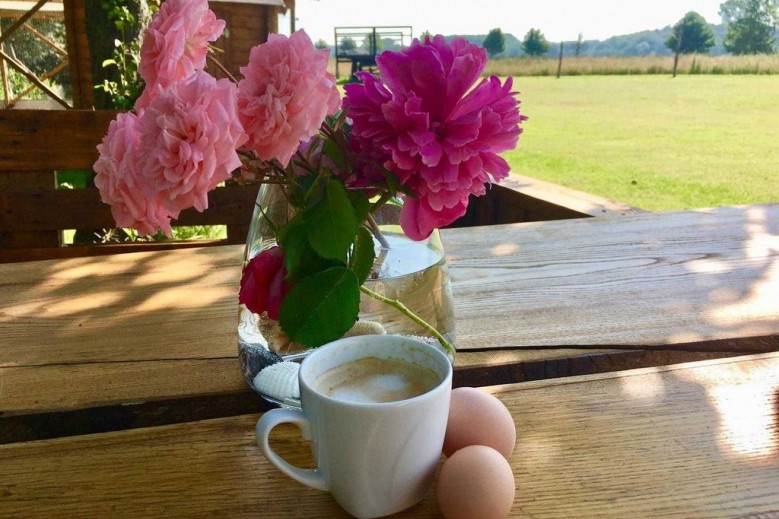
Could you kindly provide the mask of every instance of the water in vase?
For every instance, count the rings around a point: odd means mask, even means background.
[[[384,235],[390,248],[377,247],[374,268],[371,278],[364,284],[367,288],[385,297],[398,300],[413,312],[435,328],[449,340],[454,340],[454,321],[452,297],[446,261],[441,249],[429,246],[428,242],[415,242],[402,235],[388,233]],[[360,319],[376,321],[382,324],[388,333],[427,337],[431,335],[396,309],[382,302],[363,294],[361,298],[360,311]]]

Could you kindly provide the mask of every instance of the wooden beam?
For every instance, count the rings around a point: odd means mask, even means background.
[[[75,110],[8,110],[0,112],[0,177],[7,171],[28,171],[78,169],[90,169],[98,156],[96,148],[107,131],[111,120],[116,117],[118,112],[110,111]]]
[[[64,189],[45,191],[19,190],[10,187],[0,194],[0,229],[15,231],[32,232],[68,229],[89,229],[112,228],[116,226],[109,206],[101,202],[98,189]],[[178,219],[173,221],[173,225],[237,225],[243,228],[250,222],[259,185],[219,187],[209,193],[209,209],[201,213],[193,209],[184,210]]]
[[[85,18],[85,0],[63,0],[66,31],[67,51],[69,60],[71,83],[73,91],[73,108],[90,108],[94,107],[93,80],[90,63],[89,43],[87,37],[87,30]]]

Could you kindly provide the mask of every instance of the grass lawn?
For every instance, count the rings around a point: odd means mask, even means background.
[[[585,76],[556,78],[544,77],[515,77],[515,88],[521,92],[522,112],[529,117],[516,150],[504,154],[515,172],[556,183],[649,210],[666,210],[779,201],[779,76],[728,75],[643,76]]]

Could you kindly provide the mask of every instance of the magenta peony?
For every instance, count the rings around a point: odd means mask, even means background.
[[[270,318],[278,320],[280,308],[284,298],[291,287],[284,280],[286,273],[282,248],[274,246],[265,250],[250,260],[243,272],[240,283],[239,303],[246,305],[251,312],[258,314],[267,313]]]
[[[216,18],[215,13],[209,9],[207,0],[165,0],[146,31],[140,52],[141,58],[139,73],[149,86],[160,85],[165,87],[178,80],[189,76],[198,70],[202,70],[205,65],[209,42],[215,41],[224,31],[225,21]],[[145,108],[152,99],[153,90],[146,89],[136,105],[136,109]]]
[[[217,80],[204,71],[198,71],[188,78],[175,82],[165,89],[160,91],[139,119],[140,142],[139,159],[144,170],[145,186],[152,186],[162,205],[176,218],[181,210],[192,206],[201,212],[208,207],[207,193],[220,183],[230,178],[232,171],[242,166],[236,150],[247,140],[235,112],[236,86],[227,79]]]
[[[119,226],[134,228],[143,234],[153,234],[160,228],[170,230],[170,214],[160,204],[155,195],[148,196],[138,158],[137,152],[140,142],[137,117],[131,113],[121,113],[110,125],[107,133],[102,142],[98,147],[99,157],[94,166],[96,176],[94,181],[101,194],[102,201],[110,205],[114,219]]]
[[[310,39],[302,29],[288,37],[271,33],[267,43],[251,49],[249,63],[239,70],[244,77],[239,83],[239,95],[238,102],[240,118],[249,137],[247,147],[255,151],[262,160],[277,159],[285,168],[301,142],[317,134],[326,115],[335,113],[340,107],[340,99],[334,77],[327,70],[329,51],[315,49]]]
[[[508,176],[509,165],[497,154],[515,147],[521,131],[520,124],[526,117],[521,115],[510,78],[502,85],[496,77],[485,79],[473,88],[488,58],[484,49],[459,38],[448,44],[442,35],[420,42],[416,39],[410,47],[401,51],[384,53],[377,58],[381,80],[368,73],[359,73],[362,84],[346,85],[345,105],[353,122],[351,137],[353,146],[358,153],[375,157],[405,185],[415,193],[415,198],[406,197],[400,223],[405,233],[413,239],[424,239],[435,229],[450,223],[466,212],[469,195],[485,194],[486,185]]]

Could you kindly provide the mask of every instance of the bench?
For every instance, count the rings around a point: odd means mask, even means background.
[[[0,110],[0,263],[9,262],[84,256],[230,243],[244,243],[259,186],[221,186],[209,194],[209,209],[200,214],[194,210],[185,210],[175,224],[184,226],[201,225],[227,225],[227,238],[219,240],[191,240],[105,244],[65,245],[62,232],[69,229],[107,229],[115,226],[109,206],[101,202],[97,188],[75,189],[56,189],[57,171],[90,169],[99,155],[96,150],[116,112],[85,110]]]

